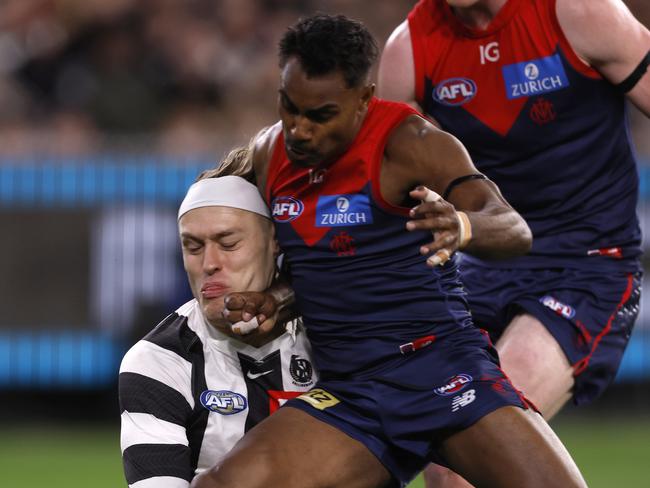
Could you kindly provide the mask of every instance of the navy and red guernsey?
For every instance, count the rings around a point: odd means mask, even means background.
[[[410,13],[408,19],[415,63],[416,97],[424,111],[465,145],[478,169],[496,182],[507,200],[526,219],[534,234],[533,250],[528,256],[490,265],[506,267],[544,267],[553,266],[587,268],[595,265],[631,271],[637,270],[640,253],[640,231],[636,215],[638,176],[628,130],[623,95],[597,72],[583,63],[570,46],[561,29],[555,14],[555,0],[509,0],[501,9],[486,30],[475,30],[461,24],[445,0],[421,0]],[[589,256],[594,259],[575,259]]]
[[[393,206],[382,199],[379,188],[379,174],[385,145],[393,129],[416,111],[404,104],[373,99],[360,130],[348,151],[328,168],[317,171],[292,164],[287,157],[282,134],[278,136],[269,166],[266,194],[276,226],[277,237],[289,265],[298,308],[303,316],[313,348],[315,362],[321,373],[337,375],[370,368],[390,356],[399,355],[399,346],[424,336],[441,337],[471,323],[464,291],[459,281],[456,260],[452,259],[443,267],[433,270],[425,265],[425,258],[419,252],[420,245],[432,241],[430,232],[409,232],[404,228],[409,215],[407,208]]]

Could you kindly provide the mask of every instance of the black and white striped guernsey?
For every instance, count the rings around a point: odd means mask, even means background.
[[[295,334],[286,333],[269,343],[256,348],[226,336],[205,322],[196,300],[192,300],[170,315],[126,353],[120,366],[119,389],[121,416],[121,446],[126,479],[131,488],[187,488],[195,475],[217,463],[247,431],[281,405],[284,401],[310,389],[318,379],[310,360],[311,350],[303,330],[299,327]]]

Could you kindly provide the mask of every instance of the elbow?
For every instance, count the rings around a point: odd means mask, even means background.
[[[514,240],[513,246],[512,253],[510,257],[522,256],[528,253],[532,249],[533,237],[531,229],[522,218],[517,226],[516,236],[517,236]]]
[[[218,467],[216,466],[204,471],[193,479],[191,483],[190,488],[214,488],[218,486],[217,475]]]
[[[524,235],[522,239],[522,248],[521,255],[527,254],[531,251],[533,242],[533,237],[532,232],[528,226],[528,225],[524,223],[525,229]]]

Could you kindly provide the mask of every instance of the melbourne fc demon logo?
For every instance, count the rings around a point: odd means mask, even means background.
[[[330,249],[335,252],[336,252],[338,256],[352,256],[356,254],[356,249],[353,243],[354,239],[347,232],[343,231],[333,237],[330,243]]]
[[[556,113],[553,104],[549,101],[545,99],[540,97],[534,103],[530,110],[530,117],[536,124],[540,125],[544,125],[556,119]]]

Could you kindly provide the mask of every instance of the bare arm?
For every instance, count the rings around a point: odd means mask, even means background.
[[[381,55],[378,74],[378,96],[385,99],[405,102],[419,110],[421,110],[416,100],[415,87],[415,71],[410,32],[408,23],[405,19],[391,34]]]
[[[419,204],[411,212],[412,220],[407,223],[408,230],[430,230],[435,233],[434,241],[422,249],[423,255],[445,249],[451,254],[460,247],[460,218],[456,211],[463,211],[469,219],[472,237],[463,250],[484,258],[504,258],[525,254],[530,248],[533,239],[530,230],[524,220],[503,198],[495,184],[487,180],[470,180],[456,186],[449,195],[449,201],[441,200]],[[382,194],[389,202],[399,205],[405,204],[407,194],[416,200],[424,198],[424,192],[420,190],[410,191],[419,185],[423,185],[442,195],[451,182],[462,176],[478,173],[467,152],[460,142],[448,133],[439,130],[421,117],[412,116],[395,131],[388,144],[381,175]]]
[[[608,80],[614,84],[620,83],[630,75],[650,49],[650,32],[632,14],[621,0],[558,0],[556,6],[558,21],[568,41],[578,56],[601,73]],[[650,73],[646,72],[633,89],[627,93],[628,98],[643,112],[650,117]]]

